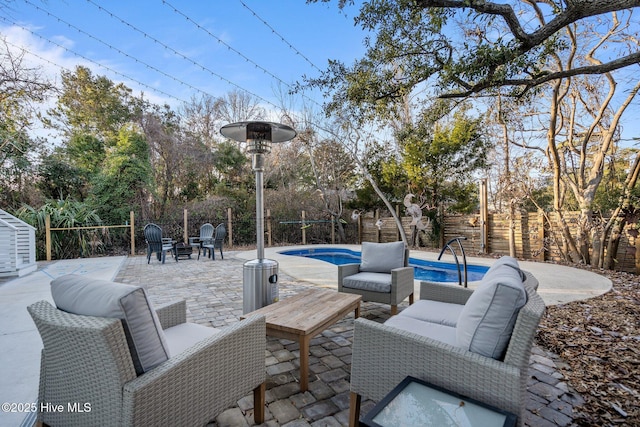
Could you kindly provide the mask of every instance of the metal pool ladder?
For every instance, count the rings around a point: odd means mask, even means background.
[[[460,264],[458,257],[454,249],[451,245],[452,243],[457,242],[459,248],[461,252],[463,261],[464,281],[464,287],[467,288],[468,287],[467,274],[467,266],[466,255],[463,247],[460,241],[463,240],[467,240],[467,237],[461,236],[450,239],[445,245],[444,245],[437,259],[440,260],[444,252],[449,249],[453,255],[457,267],[458,277],[458,282],[461,287],[463,284],[461,273]]]

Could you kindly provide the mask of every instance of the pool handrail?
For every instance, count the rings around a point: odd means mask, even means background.
[[[467,271],[467,266],[466,255],[463,247],[460,242],[460,240],[467,240],[467,237],[463,236],[459,236],[451,239],[444,245],[438,257],[439,261],[447,248],[452,252],[457,267],[458,275],[458,282],[461,287],[463,285],[461,276],[460,265],[457,255],[455,251],[451,246],[452,242],[457,242],[462,254],[463,259],[464,277],[464,288],[468,288]]]

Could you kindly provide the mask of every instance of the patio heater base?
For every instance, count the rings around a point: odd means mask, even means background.
[[[255,259],[246,262],[243,267],[243,314],[246,314],[273,303],[279,301],[278,276],[278,265],[277,261],[268,259]]]

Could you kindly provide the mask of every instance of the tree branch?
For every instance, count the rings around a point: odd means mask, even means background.
[[[444,99],[451,98],[463,98],[475,94],[492,87],[519,86],[525,87],[517,96],[522,96],[530,89],[550,81],[587,74],[598,75],[617,70],[635,64],[640,64],[640,52],[636,52],[609,62],[596,65],[587,66],[551,72],[535,78],[529,79],[507,79],[499,81],[488,81],[484,80],[474,84],[465,83],[464,86],[470,88],[467,91],[443,94],[440,97]]]

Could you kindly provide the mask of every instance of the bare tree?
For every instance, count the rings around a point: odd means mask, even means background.
[[[8,135],[28,131],[36,114],[37,105],[45,100],[54,89],[53,83],[43,77],[41,69],[28,66],[24,58],[25,52],[22,50],[16,51],[3,37],[0,49],[0,122],[0,150],[13,141]]]
[[[345,242],[346,236],[341,219],[344,212],[344,202],[347,195],[348,184],[353,182],[354,172],[354,164],[352,159],[345,151],[341,143],[332,139],[318,140],[316,132],[308,128],[306,131],[300,132],[298,137],[304,144],[310,163],[316,187],[323,204],[325,212],[330,215],[337,227],[340,241]]]
[[[387,208],[395,222],[402,241],[408,247],[409,243],[401,221],[388,198],[380,188],[375,177],[371,174],[366,165],[366,159],[372,145],[378,143],[371,132],[365,132],[361,126],[355,126],[352,121],[340,117],[332,126],[321,126],[316,123],[315,125],[318,130],[332,136],[335,140],[340,141],[355,163],[358,172],[364,177]]]
[[[630,172],[625,180],[622,193],[618,205],[603,228],[603,236],[609,235],[606,247],[606,257],[604,253],[605,245],[601,245],[599,253],[597,253],[598,267],[602,268],[613,269],[615,265],[615,261],[619,243],[625,224],[634,222],[636,223],[640,222],[640,207],[634,206],[632,192],[640,177],[640,151],[638,151],[630,169]],[[640,271],[636,270],[637,275]]]
[[[553,209],[559,217],[559,227],[562,238],[559,248],[568,261],[602,264],[599,257],[606,233],[600,224],[594,222],[594,201],[605,176],[605,163],[616,156],[622,119],[640,90],[640,80],[632,74],[620,71],[616,74],[586,75],[551,81],[524,102],[510,104],[517,109],[510,108],[503,111],[500,91],[496,94],[492,108],[507,114],[510,126],[500,125],[504,130],[514,134],[512,143],[545,153],[553,189]],[[623,50],[634,43],[631,15],[614,13],[607,19],[602,18],[598,26],[585,23],[566,26],[558,35],[565,43],[566,49],[549,54],[545,66],[551,70],[570,70],[583,67],[583,64],[603,64],[602,58],[611,56],[609,52]],[[581,211],[578,232],[575,236],[566,218],[566,211],[576,207],[567,205],[567,193]],[[514,137],[517,129],[521,129],[518,140]],[[591,260],[592,245],[595,258]],[[514,159],[504,159],[507,164]]]
[[[572,261],[590,262],[590,248],[593,241],[600,245],[602,241],[601,229],[593,224],[593,205],[596,193],[603,179],[607,158],[616,154],[621,119],[640,89],[640,79],[630,86],[624,96],[619,95],[620,87],[616,78],[612,73],[606,73],[601,76],[576,78],[557,81],[552,92],[550,119],[547,135],[547,153],[554,175],[555,210],[561,215],[561,225]],[[581,48],[581,41],[597,37],[584,58],[586,62],[597,65],[603,63],[595,55],[609,43],[616,43],[615,37],[626,32],[631,21],[621,22],[614,12],[611,26],[607,32],[600,34],[595,31],[579,31],[574,27],[566,27],[567,39],[570,43],[570,54],[563,57],[554,55],[557,69],[572,69],[579,65],[576,55]],[[562,217],[562,185],[570,189],[578,204],[581,214],[577,241],[572,238],[567,224]]]

